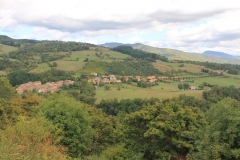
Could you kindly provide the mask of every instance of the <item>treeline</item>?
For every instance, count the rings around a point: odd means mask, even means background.
[[[169,61],[167,60],[169,59],[164,56],[159,55],[154,53],[151,53],[136,49],[134,49],[130,46],[119,46],[112,49],[112,50],[123,53],[123,54],[127,54],[135,58],[140,59],[149,60],[147,61],[155,62],[156,60]]]
[[[215,85],[211,88],[212,89],[208,91],[204,91],[203,94],[203,98],[213,103],[216,103],[225,98],[229,97],[238,101],[240,101],[240,88],[236,88],[235,86],[224,86],[220,87],[220,86]]]
[[[149,61],[145,61],[142,60],[138,61],[127,61],[119,62],[117,61],[109,63],[105,62],[90,62],[84,66],[86,67],[83,68],[83,72],[88,71],[93,72],[93,71],[97,72],[98,71],[103,73],[104,74],[114,74],[123,76],[128,75],[137,76],[141,75],[140,76],[158,75],[162,75],[162,73],[160,71],[153,67],[153,66]]]
[[[54,60],[60,59],[66,56],[66,55],[61,54],[58,52],[68,52],[69,56],[70,55],[72,51],[76,51],[87,50],[91,47],[89,46],[93,46],[95,45],[84,43],[76,42],[72,42],[52,41],[45,41],[41,42],[41,40],[39,43],[35,44],[27,44],[22,47],[20,47],[17,51],[13,51],[9,53],[9,57],[12,58],[17,59],[23,62],[29,61],[34,59],[34,54],[36,57],[36,55],[41,57],[41,62],[48,62]]]
[[[7,36],[1,35],[0,36],[0,43],[11,46],[18,47],[19,47],[19,49],[18,53],[31,52],[41,53],[44,52],[56,52],[56,50],[60,52],[65,52],[83,50],[88,50],[90,46],[95,46],[95,45],[87,43],[76,42],[52,41],[45,40],[41,41],[39,40],[25,39],[13,39]]]
[[[150,88],[156,85],[160,85],[156,82],[154,83],[142,81],[136,81],[137,85],[137,87],[148,88]]]
[[[64,52],[75,51],[84,50],[88,50],[90,46],[94,46],[95,45],[85,43],[77,42],[72,42],[54,41],[41,41],[38,43],[33,45],[29,44],[28,45],[24,45],[24,47],[20,48],[19,51],[14,51],[17,52],[18,54],[22,53],[29,52],[39,53],[50,52]]]
[[[69,96],[74,98],[78,101],[80,101],[87,104],[92,105],[94,104],[97,99],[95,97],[96,93],[96,89],[94,85],[87,82],[87,80],[83,79],[79,79],[78,81],[74,82],[74,84],[73,85],[65,86],[62,87],[63,90],[66,90]]]
[[[26,67],[25,65],[18,61],[11,61],[7,58],[2,58],[4,59],[0,59],[0,70],[3,70],[10,69],[10,71],[13,71],[21,69],[25,69]]]
[[[96,107],[102,109],[106,114],[116,116],[120,113],[121,114],[129,114],[133,112],[141,110],[144,107],[150,104],[151,105],[156,104],[154,103],[159,101],[159,99],[158,98],[144,99],[139,98],[131,99],[123,99],[119,100],[116,98],[112,99],[102,100],[98,105],[97,103]]]
[[[18,47],[18,49],[21,45],[28,44],[34,44],[38,42],[37,40],[25,39],[13,39],[9,37],[4,35],[0,35],[0,43],[3,44],[11,46]]]
[[[42,83],[51,82],[55,82],[61,80],[73,80],[73,76],[72,78],[73,73],[72,72],[68,72],[59,70],[52,68],[51,70],[40,73],[30,73],[24,70],[19,70],[12,72],[7,75],[7,77],[12,86],[14,86],[29,82],[30,81],[41,81]]]

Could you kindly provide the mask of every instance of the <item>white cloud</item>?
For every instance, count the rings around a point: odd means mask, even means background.
[[[34,35],[26,35],[22,33],[24,37],[29,37],[38,39],[38,37],[46,37],[46,39],[64,39],[82,40],[86,39],[92,42],[97,42],[94,37],[108,36],[109,37],[119,37],[127,35],[135,35],[131,38],[125,40],[133,43],[138,42],[145,42],[152,45],[162,47],[167,47],[184,50],[184,51],[201,52],[207,49],[225,51],[234,54],[240,53],[239,47],[240,29],[240,22],[238,18],[240,15],[240,4],[239,0],[210,0],[206,1],[200,0],[150,0],[146,1],[140,0],[89,0],[85,1],[81,0],[30,0],[19,0],[15,1],[11,0],[0,0],[0,30],[11,30],[13,33],[18,31],[17,27],[22,27],[26,26],[33,29],[31,33]],[[166,36],[164,40],[159,41],[148,39],[144,39],[139,32],[144,32],[149,30],[162,31],[166,32]]]
[[[130,43],[131,44],[138,43],[143,41],[142,38],[136,35],[132,37],[133,38],[127,39],[125,41],[125,43]]]
[[[50,39],[61,40],[70,35],[70,33],[66,32],[64,32],[56,30],[52,30],[41,27],[37,27],[33,29],[32,34],[33,37],[30,38],[36,39],[36,37],[41,36],[43,36],[47,38],[45,39]]]
[[[232,10],[234,11],[229,11],[223,14],[217,15],[206,21],[202,24],[198,25],[198,24],[187,26],[183,26],[179,29],[180,28],[168,30],[166,34],[165,45],[168,47],[179,49],[183,49],[186,51],[201,52],[205,50],[217,50],[227,52],[233,54],[240,54],[240,49],[236,46],[240,41],[240,23],[237,17],[240,17],[240,10]]]
[[[213,0],[209,2],[201,1],[174,0],[170,1],[156,0],[141,1],[131,0],[121,0],[115,1],[105,0],[93,1],[95,0],[81,1],[71,0],[67,1],[63,0],[33,0],[29,1],[25,0],[20,0],[14,3],[10,2],[0,3],[2,10],[10,10],[11,12],[9,19],[17,22],[20,24],[24,24],[43,27],[53,29],[75,32],[82,30],[96,31],[97,30],[113,30],[132,28],[141,29],[164,26],[167,24],[173,24],[170,26],[174,26],[178,23],[194,22],[214,15],[222,13],[228,10],[236,8],[236,5],[228,5],[221,3],[222,2]],[[213,5],[208,5],[212,3]]]

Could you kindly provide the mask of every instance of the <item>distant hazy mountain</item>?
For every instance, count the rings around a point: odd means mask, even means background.
[[[229,54],[223,52],[211,51],[206,51],[202,54],[208,54],[222,57],[229,58],[233,58],[236,57]]]
[[[203,54],[199,53],[193,53],[185,52],[177,50],[165,48],[159,48],[146,45],[140,43],[132,44],[127,44],[119,43],[113,42],[115,43],[109,43],[101,44],[101,46],[103,46],[111,48],[123,45],[131,46],[135,49],[139,49],[145,51],[153,53],[156,53],[167,57],[171,60],[182,60],[201,61],[206,61],[219,63],[223,63],[240,64],[240,57],[236,56],[232,56],[225,53],[219,55],[217,54],[209,54],[209,52],[207,52]],[[221,56],[224,55],[225,55],[225,57]]]
[[[115,42],[111,42],[109,43],[101,44],[98,46],[103,46],[107,47],[112,48],[119,46],[132,46],[133,47],[137,45],[142,45],[140,43],[132,44],[126,44]]]

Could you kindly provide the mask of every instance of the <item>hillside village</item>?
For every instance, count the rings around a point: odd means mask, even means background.
[[[26,83],[20,85],[16,90],[18,94],[22,94],[25,91],[31,91],[35,90],[39,93],[53,93],[57,91],[64,85],[68,86],[68,85],[72,84],[70,85],[74,84],[74,81],[68,80],[61,80],[63,81],[53,82],[48,82],[44,84],[41,84],[41,81],[30,82]]]
[[[122,80],[125,80],[126,83],[129,79],[136,79],[138,82],[143,81],[143,82],[156,83],[157,81],[161,81],[170,79],[173,80],[177,80],[182,83],[184,82],[184,80],[177,77],[170,77],[170,78],[166,76],[158,76],[160,77],[152,76],[143,77],[141,76],[120,76],[116,78],[115,75],[109,74],[111,75],[98,77],[98,75],[96,72],[92,72],[94,73],[91,73],[92,78],[88,79],[88,83],[93,83],[91,84],[99,86],[100,83],[106,84],[115,83],[122,83]],[[18,87],[17,86],[16,90],[18,94],[22,94],[25,91],[31,91],[35,90],[38,93],[53,93],[60,90],[60,89],[63,85],[67,85],[66,86],[74,84],[74,81],[70,80],[60,80],[62,81],[52,82],[48,82],[44,84],[41,84],[41,81],[30,82],[22,84]],[[194,90],[198,88],[194,86],[190,86],[189,90]]]
[[[111,74],[107,76],[100,76],[100,78],[96,72],[92,72],[91,74],[92,78],[88,79],[88,83],[93,83],[91,84],[99,86],[100,83],[106,84],[115,83],[122,83],[124,79],[125,83],[126,82],[131,79],[136,79],[139,83],[140,81],[152,83],[153,84],[160,81],[161,82],[165,80],[174,80],[184,84],[185,80],[178,77],[158,76],[160,77],[153,76],[149,76],[145,77],[141,76],[122,76],[114,77],[116,76]],[[190,86],[189,88],[190,90],[194,90],[198,88],[194,86]]]

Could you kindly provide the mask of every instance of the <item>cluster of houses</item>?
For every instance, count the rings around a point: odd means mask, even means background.
[[[93,83],[95,85],[99,85],[100,81],[101,82],[105,84],[110,84],[112,82],[117,83],[121,83],[122,81],[118,79],[113,75],[109,75],[107,76],[101,76],[101,78],[99,77],[95,77],[88,79],[89,84],[90,83]],[[97,73],[92,73],[92,75],[97,76]]]
[[[153,76],[141,77],[143,76],[126,76],[120,77],[119,75],[118,80],[114,75],[110,74],[112,75],[98,77],[98,74],[94,72],[90,74],[93,76],[93,77],[89,79],[88,80],[89,83],[93,83],[95,85],[99,85],[100,82],[106,84],[110,84],[111,82],[116,83],[121,83],[123,79],[126,81],[128,81],[130,79],[134,79],[134,78],[138,80],[139,81],[149,82],[154,83],[159,80],[170,80],[168,79],[175,80],[179,80],[179,82],[183,83],[184,81],[184,80],[177,77],[160,76],[159,77]],[[194,86],[190,86],[189,90],[190,88],[191,90],[198,89]]]
[[[53,93],[59,90],[63,85],[67,85],[67,86],[74,83],[74,81],[70,80],[60,80],[62,81],[54,82],[48,82],[44,84],[41,84],[41,81],[30,82],[26,83],[20,85],[16,90],[18,94],[22,94],[25,91],[31,91],[35,90],[39,93]]]

